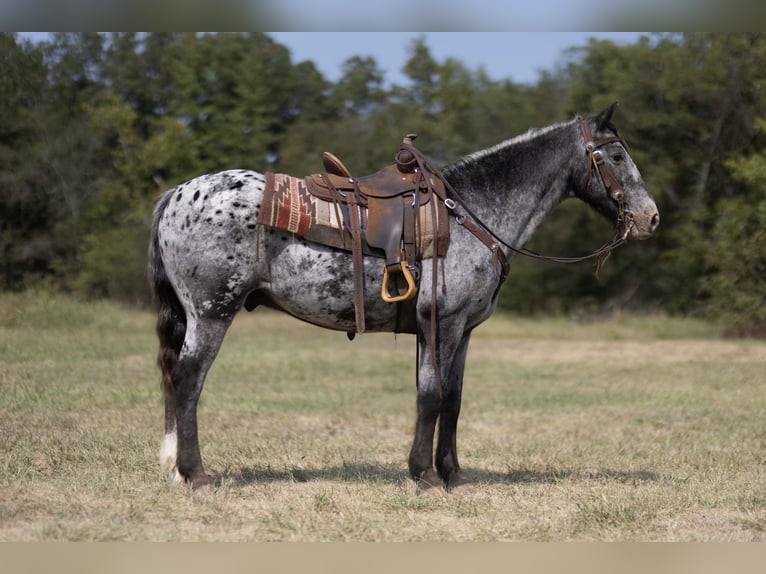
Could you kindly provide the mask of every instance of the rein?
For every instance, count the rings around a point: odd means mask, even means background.
[[[500,245],[518,254],[532,258],[560,263],[576,263],[597,257],[596,270],[597,275],[606,260],[614,249],[626,243],[630,228],[629,214],[624,208],[624,192],[620,184],[605,164],[602,147],[610,143],[620,143],[627,152],[628,146],[620,136],[613,136],[594,141],[587,121],[583,119],[580,123],[581,132],[586,143],[585,149],[588,155],[588,168],[580,189],[581,193],[585,191],[595,170],[608,193],[618,206],[618,216],[617,227],[624,226],[622,234],[618,231],[615,237],[588,255],[571,257],[542,255],[524,247],[518,248],[507,243],[488,227],[465,203],[440,170],[431,164],[423,154],[410,143],[403,143],[400,148],[411,152],[422,170],[428,170],[440,179],[451,197],[439,197],[452,212],[459,205],[471,219],[462,214],[454,214],[456,222],[471,232],[491,250],[502,268],[503,281],[508,274],[508,264]]]

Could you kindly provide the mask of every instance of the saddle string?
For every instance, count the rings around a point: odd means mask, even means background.
[[[400,151],[408,151],[413,154],[412,163],[417,165],[416,169],[420,175],[420,179],[424,184],[431,203],[433,238],[432,248],[433,252],[431,277],[432,281],[431,290],[430,337],[430,356],[434,377],[434,382],[438,390],[440,401],[442,397],[442,386],[439,368],[438,352],[437,348],[439,339],[437,335],[438,324],[437,315],[437,304],[438,272],[440,266],[442,273],[442,290],[446,292],[446,282],[443,258],[440,262],[437,256],[438,246],[436,196],[444,202],[444,198],[437,192],[437,186],[433,185],[428,173],[436,175],[443,183],[448,184],[442,175],[433,171],[428,164],[425,156],[411,144],[412,139],[406,138],[400,147]],[[416,363],[419,367],[420,358],[420,342],[418,341],[416,348]],[[416,379],[416,385],[419,385],[419,375]],[[413,202],[419,204],[419,197]],[[419,374],[419,368],[415,369]]]

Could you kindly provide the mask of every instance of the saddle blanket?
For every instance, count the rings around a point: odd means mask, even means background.
[[[313,242],[350,251],[352,250],[352,237],[350,232],[349,209],[358,209],[363,230],[367,219],[367,208],[319,199],[309,192],[304,178],[269,172],[266,176],[264,198],[257,220],[258,224],[286,231]],[[416,239],[418,258],[433,257],[433,212],[431,204],[420,205]],[[440,200],[433,198],[437,205],[436,218],[438,256],[443,257],[446,253],[448,242],[448,226],[446,210]],[[365,254],[384,257],[384,252],[369,247],[365,240],[363,243]]]

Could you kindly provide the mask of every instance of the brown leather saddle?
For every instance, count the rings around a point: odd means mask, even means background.
[[[364,332],[364,275],[362,266],[363,242],[370,248],[382,252],[385,258],[381,295],[383,300],[390,303],[400,303],[414,298],[417,294],[423,246],[418,245],[421,206],[431,203],[433,232],[433,256],[443,255],[447,248],[444,230],[440,235],[437,225],[446,226],[447,214],[443,201],[437,199],[445,197],[444,183],[440,178],[420,167],[415,157],[404,145],[411,146],[415,135],[407,134],[393,164],[367,176],[355,178],[338,158],[326,151],[322,160],[327,173],[309,175],[305,180],[308,192],[319,199],[337,204],[342,210],[351,235],[357,332]],[[438,235],[442,236],[442,245],[438,245]]]

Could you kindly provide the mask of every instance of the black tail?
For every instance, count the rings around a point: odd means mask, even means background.
[[[167,275],[161,254],[158,233],[159,221],[172,195],[170,190],[161,197],[154,210],[149,248],[148,267],[148,277],[158,309],[156,329],[159,340],[159,349],[157,361],[162,373],[161,385],[166,399],[172,404],[173,389],[171,376],[176,364],[184,340],[187,322],[185,312]]]

